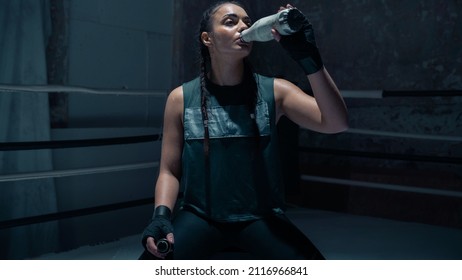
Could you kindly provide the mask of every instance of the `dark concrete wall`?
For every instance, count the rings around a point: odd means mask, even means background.
[[[325,63],[341,89],[432,90],[462,89],[462,2],[455,0],[448,1],[438,0],[390,1],[358,0],[342,1],[338,0],[328,1],[317,0],[309,1],[295,1],[291,3],[300,9],[308,16],[314,27],[318,45],[320,49]],[[178,74],[173,81],[175,85],[182,81],[193,77],[197,72],[195,51],[196,41],[195,35],[202,11],[214,1],[206,0],[197,0],[193,1],[175,0],[175,31],[178,35],[176,49],[182,41],[181,52],[176,53],[178,62],[176,70]],[[264,47],[256,47],[253,56],[258,56],[257,70],[265,72],[280,72],[281,66],[293,65],[285,57],[279,58],[280,51],[276,44],[266,43]],[[286,1],[269,0],[267,1],[240,1],[248,6],[248,12],[254,20],[275,12]]]

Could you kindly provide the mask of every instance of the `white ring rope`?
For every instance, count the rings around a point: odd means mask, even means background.
[[[381,183],[360,181],[354,180],[333,178],[316,176],[306,175],[301,175],[300,179],[304,181],[325,183],[329,183],[339,185],[368,188],[377,189],[382,189],[396,191],[418,193],[443,196],[454,197],[462,198],[462,192],[458,191],[443,190],[434,188],[427,188],[410,186],[389,184]]]
[[[24,92],[47,93],[54,92],[58,93],[62,92],[75,93],[94,94],[103,95],[140,95],[145,96],[166,97],[167,93],[164,91],[140,90],[120,89],[100,89],[81,87],[74,86],[52,85],[14,85],[0,84],[0,92]]]
[[[379,99],[383,98],[383,92],[380,90],[341,90],[340,92],[343,98],[360,98],[375,99]]]
[[[51,178],[67,177],[72,176],[87,175],[103,173],[117,172],[152,168],[159,166],[159,162],[146,162],[144,163],[111,166],[90,168],[63,170],[46,171],[42,172],[25,173],[6,175],[0,175],[0,182],[5,182],[18,181]]]
[[[401,138],[405,138],[425,140],[450,141],[457,142],[462,142],[462,136],[440,135],[425,134],[405,133],[400,132],[384,131],[364,129],[349,128],[345,133],[358,134],[370,135],[379,136],[383,136]]]

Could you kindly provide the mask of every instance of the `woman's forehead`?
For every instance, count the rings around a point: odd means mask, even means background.
[[[239,17],[248,17],[247,13],[243,8],[239,6],[234,4],[228,3],[229,4],[224,4],[219,7],[215,13],[214,17],[215,16],[218,19],[220,19],[228,15],[236,15]]]

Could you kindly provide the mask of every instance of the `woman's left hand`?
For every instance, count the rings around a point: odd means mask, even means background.
[[[321,70],[323,66],[323,62],[315,41],[314,31],[312,25],[304,14],[300,12],[300,15],[297,15],[297,20],[300,20],[301,27],[300,30],[290,35],[281,36],[274,28],[272,31],[273,36],[287,52],[303,69],[306,75],[312,74]],[[289,4],[285,8],[280,6],[280,9],[295,8]]]
[[[280,41],[281,37],[281,36],[277,30],[273,29],[272,28],[271,32],[273,36],[274,39],[278,42]],[[288,4],[287,3],[286,7],[280,6],[278,12],[279,12],[286,9],[293,8],[295,8],[292,5]]]

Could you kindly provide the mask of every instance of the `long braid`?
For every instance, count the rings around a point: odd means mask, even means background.
[[[209,129],[208,125],[209,119],[207,107],[208,104],[209,94],[206,84],[207,67],[211,60],[209,51],[207,47],[203,44],[201,36],[202,32],[209,32],[211,29],[211,19],[213,15],[216,11],[222,4],[221,2],[214,5],[208,9],[203,13],[199,28],[198,37],[200,49],[200,79],[201,101],[201,113],[203,122],[204,132],[204,154],[208,160],[209,154]]]
[[[204,129],[204,153],[208,158],[209,152],[209,137],[208,116],[207,107],[208,97],[209,93],[206,86],[206,68],[208,51],[204,45],[201,51],[201,65],[200,77],[201,99],[201,111]]]
[[[208,158],[210,150],[209,147],[209,119],[207,107],[209,98],[209,93],[207,89],[206,83],[207,67],[210,62],[210,54],[208,48],[203,43],[201,37],[202,32],[210,32],[211,28],[211,18],[221,5],[228,3],[234,4],[245,8],[242,4],[237,1],[219,1],[212,6],[203,13],[200,25],[198,37],[200,48],[200,77],[201,99],[201,111],[204,129],[204,155]],[[252,76],[252,91],[255,93],[254,96],[249,104],[249,110],[254,120],[256,130],[258,133],[258,128],[256,124],[255,108],[257,100],[257,86],[251,70],[247,72]]]

